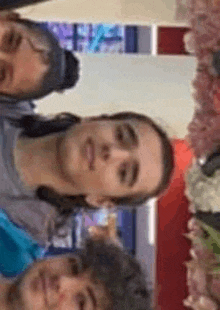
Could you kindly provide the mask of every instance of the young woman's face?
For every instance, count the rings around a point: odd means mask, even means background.
[[[75,186],[79,193],[91,197],[107,198],[116,197],[122,197],[134,195],[145,195],[155,190],[161,181],[163,170],[162,147],[161,139],[158,134],[151,126],[146,123],[135,120],[122,120],[118,121],[104,120],[90,120],[69,128],[60,144],[58,152],[58,156],[63,174],[66,179]]]

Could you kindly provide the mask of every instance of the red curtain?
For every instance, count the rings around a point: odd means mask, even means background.
[[[183,262],[190,259],[189,253],[190,247],[190,243],[182,234],[187,232],[187,223],[190,218],[190,215],[188,211],[188,201],[184,194],[185,187],[184,180],[184,173],[192,161],[193,155],[187,142],[183,140],[173,140],[173,146],[175,154],[175,168],[171,184],[165,194],[158,200],[157,211],[157,232],[156,263],[155,300],[156,310],[186,310],[187,308],[183,306],[182,302],[188,295],[186,280],[186,268],[183,264]]]

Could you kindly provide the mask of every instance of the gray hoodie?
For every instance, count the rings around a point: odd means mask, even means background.
[[[25,114],[34,114],[34,105],[30,102],[26,101],[15,103],[4,98],[0,104],[0,208],[4,210],[12,221],[20,227],[25,229],[43,248],[52,242],[52,236],[56,237],[56,233],[53,230],[53,223],[58,218],[58,214],[55,208],[49,204],[40,200],[35,196],[35,192],[27,190],[23,185],[15,168],[13,157],[13,150],[16,144],[16,140],[21,132],[21,129],[14,127],[6,117],[11,117],[18,118]],[[61,231],[69,231],[72,223],[68,221]]]

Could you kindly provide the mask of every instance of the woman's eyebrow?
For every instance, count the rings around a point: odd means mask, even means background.
[[[125,126],[129,134],[129,136],[131,139],[132,143],[134,146],[138,146],[138,137],[136,132],[133,127],[134,126],[132,126],[128,123],[126,123]]]
[[[128,187],[133,187],[137,181],[138,180],[139,170],[139,164],[136,162],[134,162],[131,169],[132,169],[132,176],[130,181],[128,185],[130,186]]]
[[[97,306],[97,302],[93,291],[88,285],[86,288],[86,289],[92,301],[93,306],[93,310],[95,310]]]

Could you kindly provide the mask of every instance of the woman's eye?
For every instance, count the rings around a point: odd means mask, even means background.
[[[11,32],[8,37],[8,44],[11,45],[13,44],[14,40],[15,37],[14,32]]]
[[[10,31],[6,36],[5,42],[7,51],[11,52],[16,50],[19,46],[21,43],[22,38],[20,34],[14,31]]]
[[[120,171],[120,181],[123,183],[125,180],[127,172],[126,168],[122,168]]]
[[[5,81],[4,80],[6,79],[6,70],[3,66],[1,69],[0,67],[0,81],[1,83]]]

